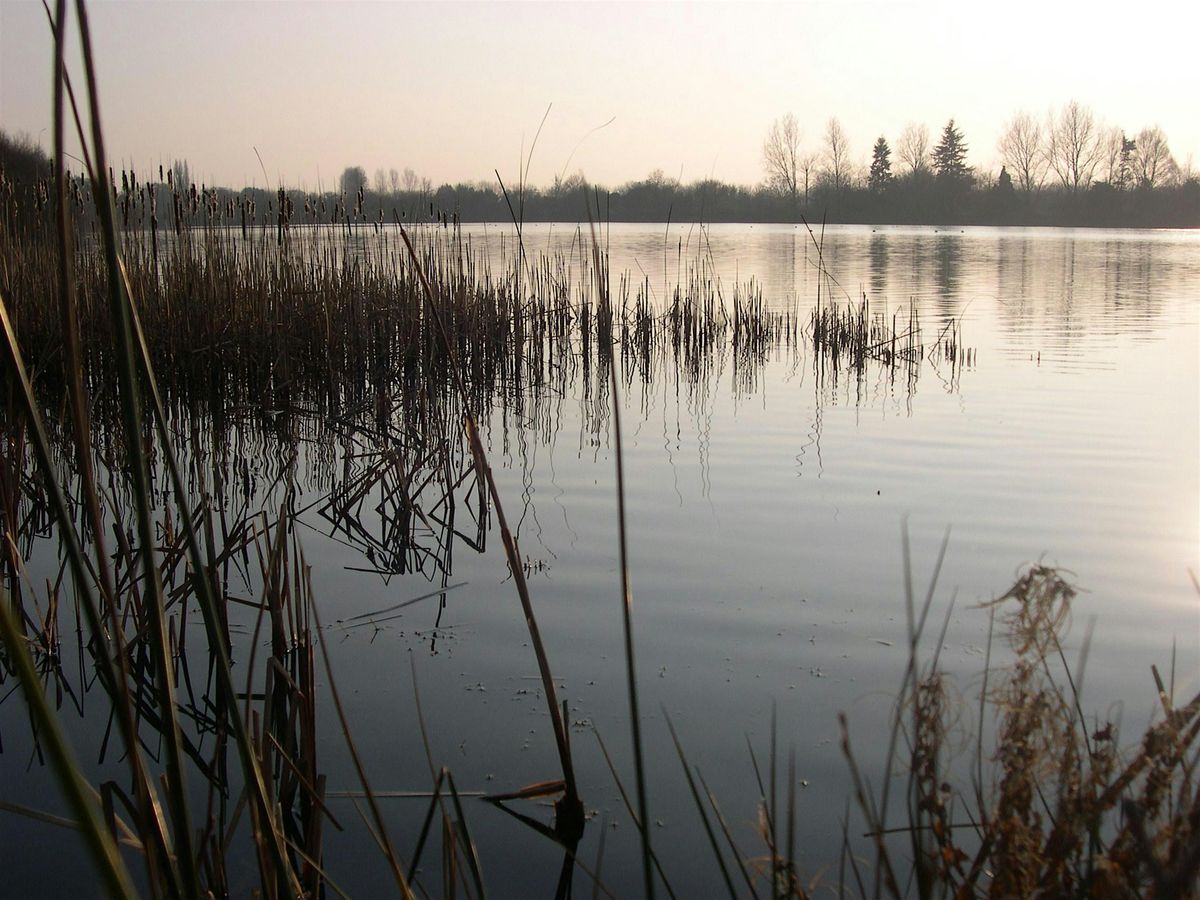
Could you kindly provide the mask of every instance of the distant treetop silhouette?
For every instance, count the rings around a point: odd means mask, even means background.
[[[964,181],[969,178],[971,170],[965,163],[966,154],[968,149],[961,131],[956,126],[952,117],[944,127],[941,138],[933,152],[933,167],[939,178],[945,180]]]

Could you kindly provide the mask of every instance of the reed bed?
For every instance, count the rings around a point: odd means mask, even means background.
[[[450,380],[447,349],[438,341],[420,288],[417,267],[428,277],[473,406],[483,409],[495,395],[558,386],[581,371],[601,384],[614,352],[643,379],[651,379],[655,364],[668,363],[698,382],[718,347],[729,349],[738,368],[759,366],[768,353],[797,344],[795,311],[770,311],[753,283],[735,288],[728,299],[701,260],[692,265],[662,310],[651,301],[649,284],[621,276],[613,290],[600,291],[594,268],[608,265],[585,254],[505,258],[496,274],[462,230],[425,226],[413,234],[418,256],[410,258],[395,227],[376,224],[363,230],[317,221],[294,223],[286,210],[273,225],[256,216],[239,224],[245,210],[209,206],[201,225],[185,221],[159,236],[152,211],[165,186],[140,184],[132,173],[121,173],[122,188],[109,185],[122,214],[121,257],[148,347],[166,397],[182,397],[193,409],[221,397],[225,410],[255,403],[273,411],[299,409],[325,416],[343,416],[380,399],[382,391],[409,398],[445,392]],[[36,209],[12,209],[15,226],[0,232],[0,249],[11,262],[3,285],[22,350],[43,380],[61,377],[61,321],[49,300],[57,291],[55,240]],[[91,222],[93,197],[78,187],[69,193],[73,214],[82,366],[98,398],[113,394],[105,361],[113,330],[103,295],[107,278]],[[203,191],[169,188],[170,205],[196,204]]]
[[[915,385],[925,361],[948,364],[949,380],[955,382],[963,369],[973,367],[976,360],[974,349],[963,344],[961,336],[961,322],[957,319],[949,319],[935,335],[923,330],[918,309],[914,304],[891,310],[874,305],[864,293],[859,303],[818,303],[811,312],[808,332],[818,365],[829,370],[835,378],[839,372],[849,372],[861,378],[871,365],[891,373],[893,380],[898,373],[911,385]]]

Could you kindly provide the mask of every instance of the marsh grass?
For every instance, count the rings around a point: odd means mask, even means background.
[[[876,306],[864,295],[859,303],[817,304],[811,312],[808,331],[817,364],[836,378],[839,373],[848,373],[861,379],[871,366],[884,370],[892,381],[902,378],[910,387],[915,385],[924,363],[946,364],[948,381],[955,383],[963,369],[975,365],[975,350],[962,344],[960,319],[950,318],[935,335],[923,329],[915,304],[890,310]]]
[[[855,864],[855,881],[861,894],[873,896],[968,897],[1179,897],[1193,894],[1200,869],[1200,799],[1195,770],[1200,758],[1200,695],[1178,706],[1154,668],[1152,674],[1162,709],[1162,719],[1147,726],[1134,750],[1123,752],[1116,723],[1086,716],[1075,688],[1080,674],[1068,668],[1061,644],[1077,589],[1060,571],[1040,564],[1027,567],[1010,590],[992,602],[1013,660],[983,684],[980,700],[981,719],[995,721],[994,748],[977,745],[971,785],[962,785],[952,764],[948,736],[958,709],[948,676],[938,667],[936,652],[928,667],[919,667],[916,652],[893,715],[904,739],[889,751],[885,771],[901,765],[907,809],[898,824],[888,817],[887,790],[872,794],[852,748],[847,720],[842,716],[843,746],[875,855],[862,872]]]

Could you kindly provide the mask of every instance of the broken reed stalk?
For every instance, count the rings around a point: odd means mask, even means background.
[[[554,733],[564,779],[564,795],[556,806],[556,826],[566,834],[573,835],[582,831],[584,820],[583,806],[579,796],[564,720],[559,707],[551,669],[534,612],[518,546],[506,520],[497,487],[481,440],[453,345],[443,323],[433,291],[420,260],[405,228],[393,211],[394,220],[412,260],[427,306],[449,359],[449,368],[463,404],[464,427],[473,455],[478,476],[484,479],[495,511],[507,560],[519,596],[539,670]]]

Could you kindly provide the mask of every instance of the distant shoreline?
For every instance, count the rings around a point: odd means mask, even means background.
[[[194,182],[184,164],[176,175],[162,167],[111,171],[113,191],[123,212],[156,210],[159,228],[241,223],[252,227],[307,224],[378,225],[394,221],[462,223],[619,222],[642,224],[689,222],[744,224],[846,224],[879,226],[1200,229],[1200,177],[1163,185],[1120,186],[1096,181],[1073,191],[1059,185],[1027,191],[1015,189],[1009,181],[989,182],[928,176],[899,178],[884,188],[820,186],[794,195],[764,186],[743,186],[708,180],[688,184],[656,177],[607,190],[574,176],[549,188],[504,186],[484,181],[434,187],[429,181],[409,189],[372,187],[369,181],[343,178],[338,190],[310,191],[296,188],[220,187]],[[45,197],[49,189],[50,161],[37,149],[16,144],[0,132],[0,169],[15,192]],[[90,185],[78,176],[71,176],[71,189],[82,197],[90,193]],[[44,208],[31,201],[26,210]]]

